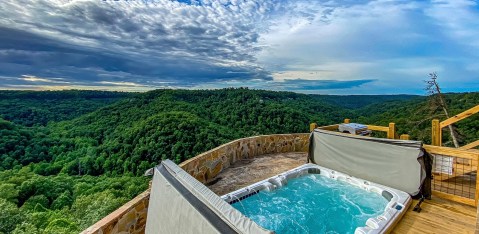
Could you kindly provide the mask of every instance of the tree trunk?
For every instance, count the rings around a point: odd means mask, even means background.
[[[453,143],[455,147],[455,148],[459,148],[459,144],[457,139],[456,132],[454,130],[452,125],[449,125],[448,127],[451,133],[452,141],[453,139]]]
[[[438,85],[434,80],[434,82],[435,86],[438,93],[438,97],[440,101],[441,106],[445,114],[447,119],[449,119],[450,118],[447,110],[446,103],[443,98],[442,94]],[[455,148],[459,148],[459,144],[457,139],[457,135],[452,125],[448,125],[448,127],[450,131],[452,140],[455,147]]]

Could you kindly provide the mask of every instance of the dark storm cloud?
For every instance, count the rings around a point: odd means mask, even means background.
[[[148,4],[121,2],[72,2],[68,4],[52,1],[47,2],[35,1],[6,1],[0,13],[4,20],[0,20],[0,76],[16,77],[29,74],[41,77],[62,77],[71,82],[87,83],[105,81],[120,82],[134,82],[140,84],[149,84],[157,82],[167,82],[177,86],[194,86],[199,83],[235,79],[253,78],[269,80],[269,74],[256,65],[254,56],[258,34],[252,22],[261,16],[257,10],[263,4],[254,4],[242,3],[234,10],[212,3],[200,7],[168,1],[159,1]],[[244,14],[251,16],[245,19]]]

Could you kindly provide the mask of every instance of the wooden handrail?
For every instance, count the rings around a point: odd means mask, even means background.
[[[380,126],[370,125],[366,125],[368,129],[368,130],[379,131],[387,132],[389,131],[389,127]]]
[[[387,138],[392,139],[400,139],[399,135],[397,135],[396,130],[395,123],[389,123],[388,127],[382,126],[370,125],[366,125],[368,129],[369,130],[386,132],[387,134]],[[313,123],[314,124],[310,124],[310,129],[311,131],[316,128],[326,130],[337,130],[339,126],[339,124],[319,127]],[[350,119],[344,119],[344,120],[345,125],[350,123]]]
[[[432,127],[431,132],[432,130],[431,140],[432,140],[431,144],[437,146],[441,146],[442,144],[442,128],[446,127],[459,121],[469,117],[470,116],[474,114],[479,112],[479,105],[476,106],[471,108],[465,111],[445,120],[441,122],[437,119],[433,119],[432,122]],[[460,148],[466,149],[470,149],[479,146],[479,142],[476,141],[465,146],[464,146]]]
[[[368,130],[386,132],[387,134],[387,138],[390,139],[400,139],[400,137],[397,133],[396,130],[395,123],[389,123],[388,127],[382,126],[370,125],[366,125]],[[320,126],[320,127],[315,123],[311,123],[310,126],[310,132],[311,132],[315,129],[319,129],[333,131],[338,129],[339,128],[339,124],[330,125],[326,126]],[[344,123],[346,124],[350,124],[350,119],[344,119]],[[409,136],[407,136],[408,140]]]
[[[479,151],[473,151],[464,149],[447,147],[428,145],[423,145],[423,147],[428,153],[449,156],[453,156],[453,157],[469,159],[475,160],[479,160]]]
[[[367,125],[368,130],[379,131],[386,132],[387,134],[387,138],[390,139],[399,139],[399,136],[396,134],[396,130],[395,123],[389,123],[388,127],[383,126]]]
[[[479,140],[475,141],[466,145],[465,145],[459,148],[462,149],[472,149],[479,146]]]
[[[450,118],[441,122],[440,125],[441,128],[443,128],[447,126],[457,122],[470,116],[474,114],[479,112],[479,105],[476,106],[465,111]]]
[[[325,126],[317,127],[317,129],[327,130],[331,131],[338,130],[339,126],[339,124],[333,124],[335,125],[331,125]]]

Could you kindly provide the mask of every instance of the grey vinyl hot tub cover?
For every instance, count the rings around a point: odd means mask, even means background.
[[[406,192],[413,196],[420,193],[422,184],[426,177],[426,172],[424,166],[423,159],[422,142],[418,141],[412,141],[387,139],[358,136],[317,129],[311,133],[310,139],[309,158],[313,163],[356,177],[401,190]]]
[[[149,204],[147,220],[145,231],[147,234],[166,233],[230,233],[249,233],[253,234],[274,233],[261,227],[231,206],[205,186],[171,161],[167,159],[154,169],[154,175]]]

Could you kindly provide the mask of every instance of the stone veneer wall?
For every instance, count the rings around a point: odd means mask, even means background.
[[[92,233],[99,234],[111,234],[115,233],[128,234],[126,233],[137,234],[144,233],[146,222],[147,213],[150,194],[150,189],[148,189],[128,202],[93,225],[83,231],[81,234],[88,234]]]
[[[214,179],[222,170],[227,168],[236,161],[246,158],[251,158],[260,155],[275,153],[296,152],[307,152],[309,144],[309,134],[303,133],[305,134],[291,134],[269,135],[265,135],[239,139],[220,146],[181,163],[179,166],[202,183],[208,182]]]
[[[203,183],[213,180],[222,170],[227,168],[236,161],[246,158],[251,158],[261,155],[275,153],[298,152],[307,152],[309,145],[309,133],[300,133],[296,134],[287,134],[267,135],[257,136],[239,139],[225,144],[211,150],[203,153],[180,164],[182,168],[194,177]],[[130,234],[144,233],[150,192],[148,189],[115,211],[82,232],[82,234],[111,234],[115,233]]]

